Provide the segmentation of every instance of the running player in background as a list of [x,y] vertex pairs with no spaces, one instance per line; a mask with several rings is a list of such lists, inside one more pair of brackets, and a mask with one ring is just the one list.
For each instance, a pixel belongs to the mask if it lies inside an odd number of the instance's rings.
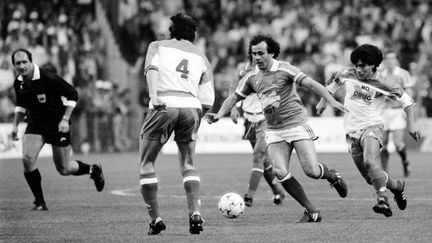
[[295,84],[309,88],[326,99],[337,110],[346,111],[345,107],[334,99],[321,84],[311,78],[289,63],[276,60],[280,52],[280,45],[273,38],[263,35],[257,35],[252,38],[249,44],[249,49],[257,68],[247,74],[240,80],[237,89],[223,103],[217,114],[207,113],[207,122],[212,123],[216,122],[221,118],[239,101],[244,99],[252,93],[256,93],[259,99],[267,121],[265,135],[267,146],[267,155],[273,166],[274,173],[286,191],[301,205],[306,209],[299,222],[321,222],[321,214],[315,205],[309,200],[303,188],[293,176],[289,170],[290,159],[294,148],[295,149],[302,168],[306,175],[315,179],[326,179],[337,191],[341,197],[346,197],[348,190],[345,183],[337,171],[328,168],[323,162],[319,164],[313,140],[317,139],[311,128],[307,123],[306,109],[302,104],[296,90]]
[[[407,127],[406,115],[402,107],[402,102],[391,99],[386,99],[386,107],[383,114],[384,129],[383,138],[383,147],[381,153],[381,161],[384,171],[388,172],[389,153],[387,148],[389,140],[389,135],[393,134],[393,141],[402,163],[404,176],[408,177],[410,173],[410,164],[407,158],[406,146],[404,140],[404,134]],[[385,79],[396,81],[406,93],[412,97],[414,97],[414,81],[408,71],[400,67],[399,64],[396,53],[391,50],[384,55],[384,68],[381,73]]]
[[19,123],[26,117],[27,125],[22,139],[23,155],[24,176],[35,198],[33,210],[44,211],[48,210],[43,193],[41,179],[41,175],[36,165],[38,155],[45,143],[51,144],[54,163],[58,172],[63,176],[72,175],[78,176],[83,175],[90,174],[90,178],[94,180],[97,191],[102,191],[105,183],[101,165],[97,164],[90,165],[78,160],[69,161],[69,156],[71,151],[70,138],[70,117],[75,107],[78,97],[78,93],[70,84],[54,73],[40,68],[32,62],[32,53],[25,49],[18,49],[13,52],[11,56],[12,62],[18,75],[14,82],[14,87],[16,95],[16,104],[15,115],[11,135],[12,139],[17,139]]
[[158,186],[158,180],[154,165],[156,159],[160,151],[173,132],[175,133],[174,139],[178,147],[180,168],[186,193],[188,209],[189,228],[190,234],[199,234],[203,229],[203,220],[200,214],[200,177],[194,165],[194,158],[197,134],[202,116],[212,107],[215,95],[214,90],[212,69],[208,60],[200,50],[193,44],[197,24],[192,18],[182,13],[171,17],[172,24],[169,29],[172,39],[152,42],[149,46],[146,57],[145,66],[145,73],[149,87],[150,105],[141,130],[139,151],[140,155],[140,178],[141,192],[151,220],[148,235],[158,234],[167,228],[160,216],[157,194]]
[[[394,194],[394,198],[400,210],[404,210],[407,205],[407,200],[404,192],[405,182],[400,180],[394,180],[380,167],[380,149],[382,145],[383,127],[382,113],[385,106],[386,99],[389,98],[400,101],[407,115],[409,133],[415,141],[419,141],[420,134],[415,125],[414,116],[414,103],[408,94],[404,93],[402,89],[396,82],[382,77],[377,70],[377,68],[383,60],[382,53],[376,46],[367,44],[357,47],[351,54],[350,59],[355,68],[349,68],[333,75],[327,84],[327,88],[332,95],[341,87],[345,87],[345,93],[344,104],[350,112],[344,114],[344,125],[346,132],[346,137],[351,155],[361,175],[365,178],[366,182],[374,187],[377,197],[377,204],[373,205],[373,209],[376,213],[383,214],[387,217],[392,216],[392,211],[388,202],[387,188]],[[325,108],[325,102],[322,98],[317,107],[318,114],[321,114]]]
[[[264,132],[266,124],[265,119],[260,102],[256,94],[252,93],[239,103],[239,107],[235,106],[232,108],[230,116],[233,122],[237,125],[237,120],[240,115],[239,109],[242,111],[244,119],[244,134],[242,138],[249,141],[253,149],[253,163],[248,186],[248,190],[244,197],[245,206],[251,207],[253,204],[253,198],[262,176],[263,176],[271,188],[273,193],[273,203],[276,205],[280,205],[285,197],[283,190],[277,181],[273,172],[271,164],[266,155],[266,150],[267,146],[265,140],[265,136]],[[255,69],[251,55],[249,55],[249,61],[240,63],[238,68],[239,72],[239,79],[232,84],[230,88],[230,93],[233,93],[238,85],[238,81],[249,72]]]

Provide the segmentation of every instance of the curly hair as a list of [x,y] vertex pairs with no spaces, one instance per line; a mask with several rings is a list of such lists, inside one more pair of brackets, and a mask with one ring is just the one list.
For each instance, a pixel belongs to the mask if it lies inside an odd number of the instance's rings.
[[267,51],[269,54],[273,54],[273,58],[277,58],[280,53],[280,44],[275,40],[271,37],[266,35],[257,35],[253,37],[252,38],[249,43],[249,54],[251,57],[252,47],[254,45],[256,45],[264,41],[267,45]]
[[377,68],[381,63],[383,60],[383,55],[380,49],[377,47],[373,45],[368,44],[364,44],[355,48],[351,54],[350,59],[352,64],[356,65],[357,64],[359,60],[368,65],[374,65],[373,71],[375,72]]
[[194,20],[189,16],[181,12],[170,18],[172,22],[171,26],[169,28],[171,38],[174,38],[178,40],[184,39],[193,42],[195,38],[195,32],[197,28],[197,24],[195,20]]

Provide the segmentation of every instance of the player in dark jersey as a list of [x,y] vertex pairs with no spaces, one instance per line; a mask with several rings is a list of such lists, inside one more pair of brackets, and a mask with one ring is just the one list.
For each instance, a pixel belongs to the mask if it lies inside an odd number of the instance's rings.
[[286,191],[305,208],[304,216],[297,222],[321,222],[321,216],[319,211],[306,195],[302,187],[289,170],[290,159],[293,149],[295,149],[301,165],[306,175],[316,179],[327,179],[341,197],[346,197],[348,190],[345,183],[337,171],[328,168],[323,162],[319,164],[313,141],[317,138],[307,123],[306,111],[296,90],[295,84],[311,89],[324,98],[337,110],[346,111],[345,107],[334,99],[321,84],[311,78],[289,63],[276,60],[280,50],[279,43],[269,36],[257,35],[250,40],[249,50],[256,63],[257,68],[244,76],[240,81],[236,91],[225,100],[217,114],[207,114],[208,123],[216,122],[226,114],[239,101],[245,99],[250,93],[256,93],[259,99],[267,121],[265,136],[267,144],[267,155],[273,165],[275,174]]
[[41,176],[36,165],[36,161],[40,151],[45,143],[51,144],[52,148],[53,159],[57,170],[61,175],[78,175],[90,174],[90,178],[94,180],[97,191],[102,191],[104,186],[104,178],[101,165],[97,164],[90,165],[78,160],[69,161],[69,157],[71,148],[70,143],[70,123],[69,119],[78,99],[78,93],[70,84],[55,74],[41,69],[36,65],[32,63],[32,55],[27,49],[18,49],[12,53],[11,58],[15,69],[18,74],[14,82],[14,87],[16,95],[16,105],[15,114],[11,136],[14,139],[18,139],[18,124],[26,118],[27,126],[22,139],[24,174],[26,180],[35,198],[33,210],[39,210],[43,211],[48,210],[43,194],[41,182]]
[[[246,206],[251,207],[253,204],[253,198],[262,176],[263,176],[273,192],[273,203],[276,205],[280,205],[285,197],[285,195],[281,186],[275,177],[271,163],[268,159],[266,153],[265,131],[266,123],[265,117],[263,112],[257,95],[253,93],[240,102],[240,107],[233,107],[230,115],[233,122],[237,124],[237,119],[240,114],[239,110],[243,113],[244,123],[244,133],[242,138],[249,141],[253,150],[253,160],[252,169],[250,174],[247,193],[244,196],[244,201]],[[249,55],[249,61],[244,63],[239,63],[239,77],[230,87],[230,93],[234,92],[238,84],[239,79],[246,75],[246,73],[255,69],[251,55]]]

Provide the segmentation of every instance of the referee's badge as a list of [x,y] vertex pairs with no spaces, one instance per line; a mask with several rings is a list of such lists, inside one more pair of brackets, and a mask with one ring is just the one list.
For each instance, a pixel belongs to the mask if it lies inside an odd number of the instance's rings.
[[44,94],[37,94],[37,98],[40,103],[45,103],[46,101],[46,95]]

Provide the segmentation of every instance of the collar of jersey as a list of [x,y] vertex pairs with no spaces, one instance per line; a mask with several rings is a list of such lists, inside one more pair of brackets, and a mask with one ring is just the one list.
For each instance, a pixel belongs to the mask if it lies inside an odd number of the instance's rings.
[[[35,80],[40,79],[40,71],[39,67],[35,64],[33,64],[34,68],[34,72],[33,75],[32,80]],[[23,81],[23,79],[22,75],[19,75],[17,79],[17,80],[22,81]]]
[[[279,63],[281,63],[275,59],[273,59],[273,61],[272,65],[269,70],[270,71],[277,71],[279,67]],[[259,71],[259,69],[257,65],[255,65],[255,70]]]

